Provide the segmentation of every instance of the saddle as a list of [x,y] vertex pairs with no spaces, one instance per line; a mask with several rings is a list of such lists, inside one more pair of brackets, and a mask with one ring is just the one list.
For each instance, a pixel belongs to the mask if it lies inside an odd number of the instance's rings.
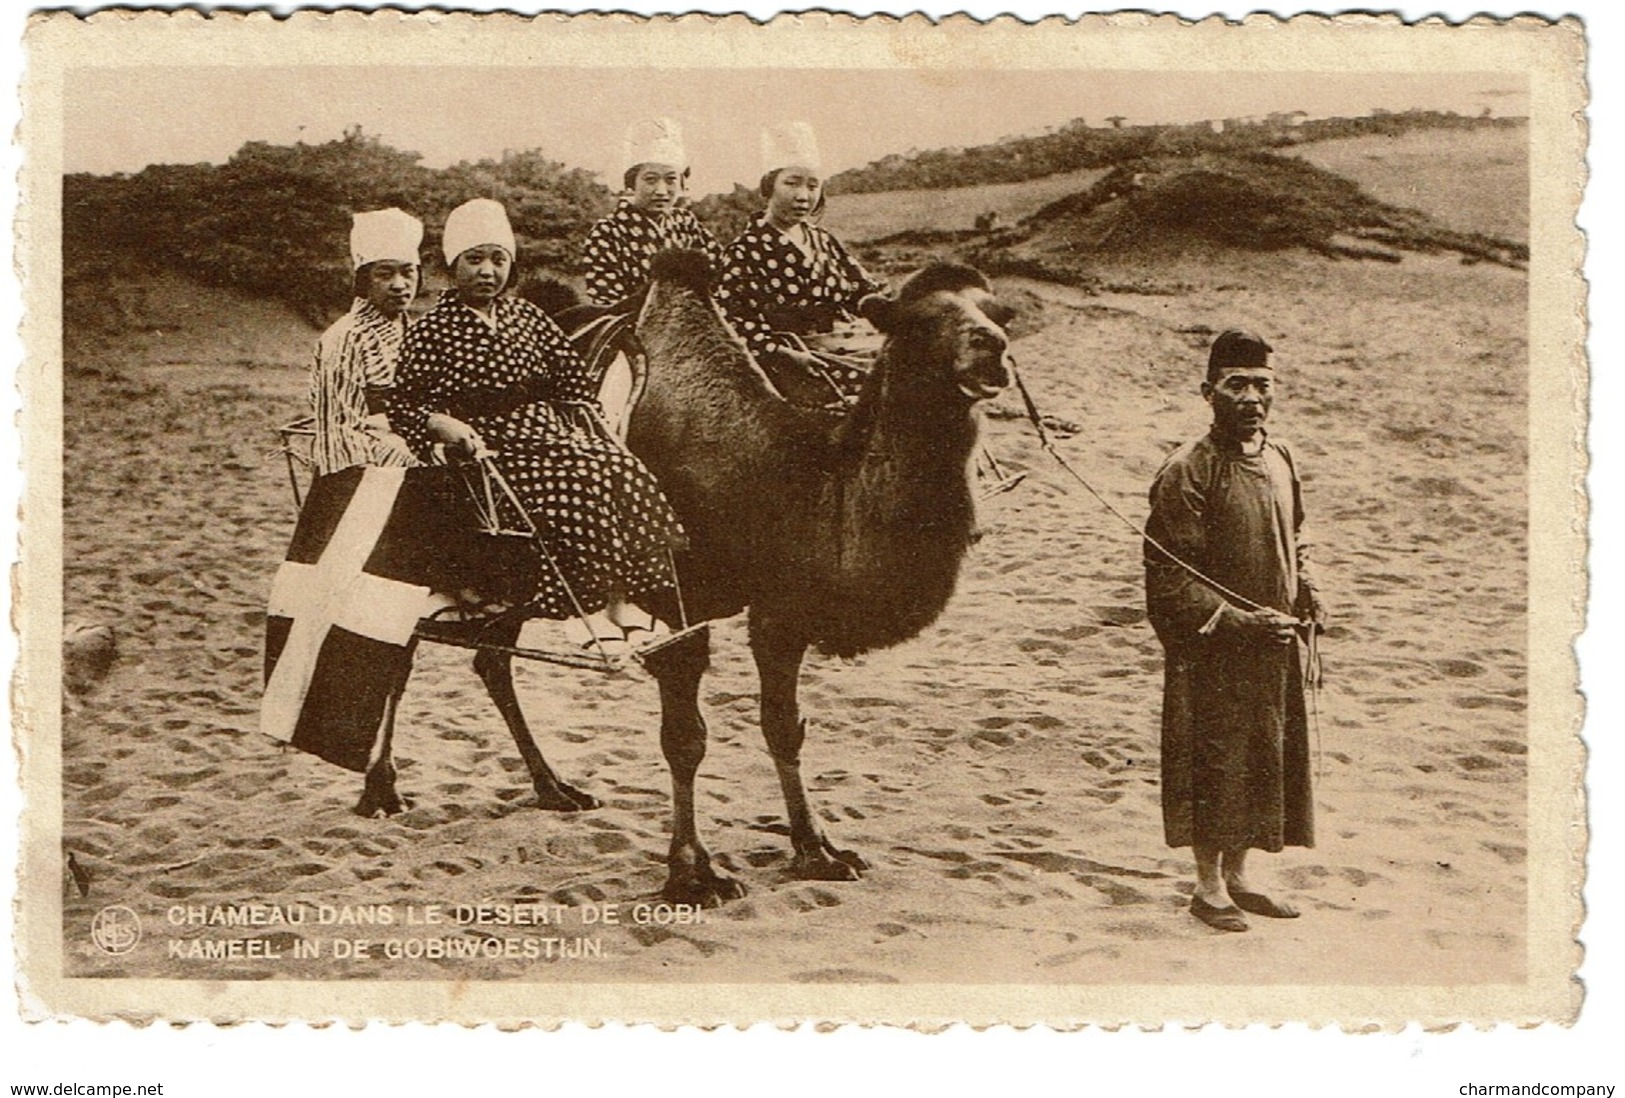
[[641,398],[647,384],[647,359],[635,335],[635,313],[610,312],[592,317],[572,330],[567,329],[569,341],[587,365],[589,376],[597,387],[607,426],[616,439],[624,443],[632,412]]

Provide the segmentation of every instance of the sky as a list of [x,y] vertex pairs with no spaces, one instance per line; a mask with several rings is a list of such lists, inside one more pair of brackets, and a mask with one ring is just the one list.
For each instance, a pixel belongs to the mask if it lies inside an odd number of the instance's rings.
[[66,83],[65,170],[95,172],[136,171],[151,163],[223,162],[248,139],[282,144],[330,141],[356,123],[394,147],[419,152],[430,167],[500,155],[506,149],[538,148],[569,165],[618,176],[625,127],[653,114],[674,117],[684,129],[694,170],[692,191],[703,194],[760,177],[760,129],[792,118],[813,124],[828,175],[896,152],[980,144],[1083,117],[1098,125],[1111,114],[1136,122],[1174,122],[1302,110],[1315,117],[1423,107],[1516,116],[1528,111],[1523,79],[1502,73],[1408,74],[1251,74],[1229,81],[1222,74],[1136,71],[706,70],[414,67],[236,67],[74,69]]

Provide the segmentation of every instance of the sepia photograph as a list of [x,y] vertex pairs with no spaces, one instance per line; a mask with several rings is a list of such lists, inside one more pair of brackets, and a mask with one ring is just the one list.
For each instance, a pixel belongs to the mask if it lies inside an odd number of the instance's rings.
[[1587,369],[1578,210],[1584,177],[1587,41],[1578,19],[1411,25],[1393,19],[1204,21],[1130,16],[1044,23],[858,19],[818,12],[774,20],[300,11],[283,20],[190,13],[55,14],[27,25],[17,250],[24,295],[16,729],[25,804],[16,922],[20,1014],[34,1020],[948,1025],[1286,1023],[1364,1028],[1571,1024],[1580,1012],[1587,787],[1574,639],[1585,623]]

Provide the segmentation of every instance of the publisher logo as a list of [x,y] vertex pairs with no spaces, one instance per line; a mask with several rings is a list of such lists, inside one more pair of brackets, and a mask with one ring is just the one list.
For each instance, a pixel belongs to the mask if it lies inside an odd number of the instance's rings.
[[100,910],[93,919],[91,926],[91,936],[94,944],[104,952],[111,955],[123,955],[134,949],[141,937],[141,929],[138,915],[129,907],[122,905],[110,905]]

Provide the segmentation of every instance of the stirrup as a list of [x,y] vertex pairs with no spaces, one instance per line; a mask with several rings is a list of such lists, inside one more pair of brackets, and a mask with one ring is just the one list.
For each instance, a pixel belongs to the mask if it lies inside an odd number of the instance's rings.
[[[641,662],[648,657],[653,656],[688,640],[693,637],[707,633],[709,623],[702,622],[663,633],[652,635],[651,639],[632,644],[631,656]],[[638,626],[638,631],[651,632]]]
[[578,647],[584,656],[618,666],[634,653],[634,645],[624,636],[603,636],[595,634],[579,643]]
[[1013,474],[1008,474],[989,448],[983,444],[975,462],[975,473],[979,483],[991,479],[991,484],[981,488],[978,498],[985,499],[1010,491],[1023,482],[1027,475],[1025,471]]

